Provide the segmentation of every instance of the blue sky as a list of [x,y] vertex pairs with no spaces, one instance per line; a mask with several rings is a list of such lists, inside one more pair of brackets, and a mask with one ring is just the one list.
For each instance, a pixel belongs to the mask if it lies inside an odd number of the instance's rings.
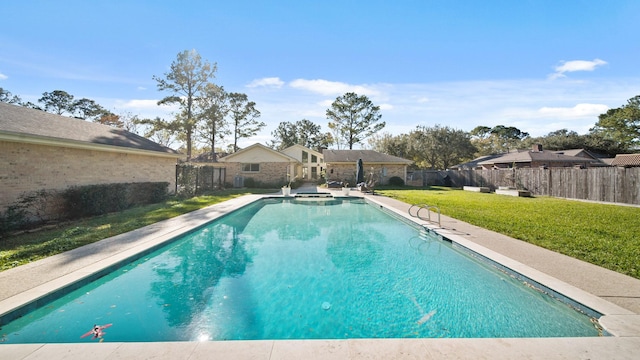
[[437,124],[467,131],[479,125],[490,126],[501,125],[514,126],[537,137],[562,128],[585,134],[605,110],[622,106],[629,98],[640,94],[640,25],[640,0],[584,0],[386,1],[276,1],[133,1],[7,0],[0,2],[0,87],[35,103],[44,91],[64,90],[78,98],[90,98],[117,114],[127,112],[145,117],[170,117],[171,109],[155,105],[166,94],[158,92],[152,76],[162,76],[180,51],[194,49],[205,59],[219,66],[214,82],[230,91],[246,93],[257,105],[267,126],[259,135],[240,144],[270,141],[270,134],[281,121],[311,120],[327,131],[325,112],[335,98],[349,91],[365,95],[381,107],[382,119],[388,124],[382,132],[407,133],[418,125],[433,126]]

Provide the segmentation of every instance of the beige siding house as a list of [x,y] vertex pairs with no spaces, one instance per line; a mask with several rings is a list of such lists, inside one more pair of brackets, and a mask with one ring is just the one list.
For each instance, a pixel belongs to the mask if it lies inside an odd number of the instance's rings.
[[372,173],[377,183],[383,185],[388,184],[390,178],[396,176],[407,182],[407,168],[413,161],[381,153],[371,150],[323,150],[323,154],[326,165],[326,179],[329,181],[337,181],[346,182],[355,188],[356,176],[356,165],[359,158],[363,161],[363,167],[365,178]]
[[297,160],[299,163],[293,173],[295,177],[307,181],[316,181],[320,178],[325,167],[323,154],[301,145],[294,145],[280,151],[283,153]]
[[261,144],[257,143],[232,154],[219,159],[221,163],[225,164],[226,170],[226,174],[225,183],[233,183],[235,186],[244,184],[249,179],[267,185],[282,186],[295,176],[295,169],[302,165],[298,160],[290,156],[272,149]]
[[62,190],[71,186],[116,183],[147,182],[168,182],[170,193],[175,189],[175,167],[178,159],[184,157],[175,151],[127,131],[78,119],[61,116],[42,111],[0,102],[0,212],[27,193],[42,190]]

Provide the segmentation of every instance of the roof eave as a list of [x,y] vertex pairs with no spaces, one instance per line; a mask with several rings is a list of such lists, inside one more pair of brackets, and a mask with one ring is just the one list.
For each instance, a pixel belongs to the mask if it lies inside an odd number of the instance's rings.
[[182,154],[147,150],[111,145],[91,143],[75,140],[61,139],[29,134],[0,131],[0,141],[16,142],[58,147],[62,147],[86,150],[91,150],[107,152],[135,154],[140,155],[186,160],[186,155]]
[[240,155],[245,152],[249,151],[250,149],[257,148],[268,151],[287,160],[290,163],[300,163],[300,161],[290,156],[280,152],[258,143],[257,143],[231,154],[228,155],[217,160],[220,162],[226,163],[227,162],[235,162],[231,159]]

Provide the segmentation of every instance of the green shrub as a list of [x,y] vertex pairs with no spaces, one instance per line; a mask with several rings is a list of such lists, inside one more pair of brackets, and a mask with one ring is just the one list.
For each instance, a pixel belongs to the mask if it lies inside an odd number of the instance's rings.
[[296,179],[291,182],[291,188],[296,189],[300,187],[303,183],[303,180],[301,179]]
[[17,230],[25,226],[28,222],[27,210],[15,204],[14,204],[10,206],[4,211],[0,213],[0,235],[7,233],[11,231]]
[[68,218],[79,218],[87,216],[99,215],[124,209],[126,208],[125,201],[124,184],[107,184],[103,185],[97,185],[75,186],[71,187],[64,191],[62,195],[64,199],[64,211]]
[[69,188],[61,193],[64,200],[64,213],[65,217],[74,219],[89,216],[100,215],[112,212],[120,211],[135,206],[159,202],[166,198],[168,182],[161,182],[155,183],[147,182],[145,183],[122,183],[76,186]]
[[244,181],[244,187],[253,188],[257,187],[255,179],[251,178],[245,178]]
[[405,184],[403,179],[397,176],[394,176],[389,179],[389,185],[396,186],[404,186],[404,184]]
[[41,224],[48,220],[58,217],[53,213],[47,211],[58,196],[57,192],[53,190],[42,190],[23,193],[14,203],[7,207],[5,211],[0,213],[0,235],[11,231],[23,229],[32,226]]
[[142,205],[161,202],[165,200],[168,195],[167,191],[169,183],[165,182],[146,182],[142,183],[133,183],[127,184],[127,196],[131,205]]

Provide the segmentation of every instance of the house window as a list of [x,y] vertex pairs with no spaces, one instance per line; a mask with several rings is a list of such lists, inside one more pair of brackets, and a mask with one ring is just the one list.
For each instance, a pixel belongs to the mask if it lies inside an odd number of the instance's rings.
[[317,163],[317,156],[315,155],[311,155],[311,163]]
[[308,163],[308,152],[304,151],[302,151],[302,163]]
[[260,164],[258,163],[244,163],[246,164],[242,164],[242,171],[245,172],[259,172],[260,170]]

